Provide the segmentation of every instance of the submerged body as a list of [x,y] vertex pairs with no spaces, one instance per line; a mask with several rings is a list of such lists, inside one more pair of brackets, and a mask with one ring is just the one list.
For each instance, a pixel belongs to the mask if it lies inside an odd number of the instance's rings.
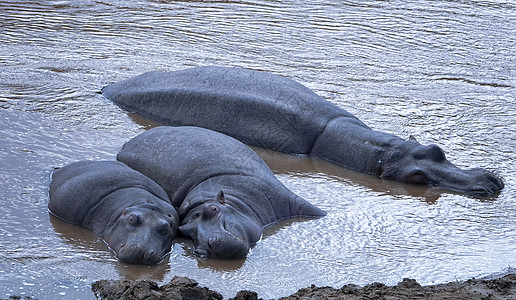
[[138,136],[126,143],[118,154],[117,159],[152,179],[165,189],[172,203],[178,210],[180,221],[179,233],[183,236],[192,239],[198,255],[207,257],[228,258],[241,258],[246,256],[251,245],[257,242],[261,237],[263,227],[278,220],[296,216],[317,217],[326,214],[295,194],[281,183],[258,155],[243,143],[223,134],[199,127],[172,127],[164,126],[152,129]]
[[405,140],[393,135],[373,130],[350,113],[325,100],[304,86],[290,79],[264,72],[235,68],[213,67],[200,67],[180,71],[168,72],[151,72],[105,87],[102,92],[105,97],[127,109],[168,125],[177,126],[199,126],[227,134],[247,144],[289,153],[312,155],[354,170],[401,182],[439,187],[479,197],[491,196],[499,192],[504,186],[500,178],[483,169],[460,169],[447,160],[442,149],[435,145],[424,146],[413,140]]
[[116,253],[118,259],[125,262],[151,265],[160,262],[171,249],[172,241],[176,235],[178,223],[177,213],[171,204],[165,191],[157,184],[147,177],[119,162],[113,161],[80,161],[58,169],[53,172],[49,192],[50,199],[49,208],[51,213],[68,222],[88,228],[101,235],[110,248]]

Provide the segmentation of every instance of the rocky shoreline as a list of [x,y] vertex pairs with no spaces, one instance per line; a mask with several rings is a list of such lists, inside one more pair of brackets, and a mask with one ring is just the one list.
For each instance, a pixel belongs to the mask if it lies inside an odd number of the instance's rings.
[[[321,299],[339,299],[348,300],[371,299],[380,300],[403,299],[426,299],[435,300],[440,299],[467,300],[516,300],[516,272],[494,279],[471,279],[461,282],[452,282],[435,285],[421,286],[416,280],[406,278],[393,287],[380,283],[372,283],[362,287],[350,283],[340,288],[313,286],[301,289],[297,292],[289,296],[280,298],[280,300]],[[103,300],[122,299],[134,299],[159,300],[163,299],[186,300],[222,300],[223,296],[217,292],[201,286],[194,280],[184,277],[175,276],[168,284],[160,285],[154,281],[144,280],[101,280],[92,284],[92,290],[96,297]],[[257,293],[252,291],[239,291],[231,300],[254,300],[261,299]],[[9,300],[35,300],[38,298],[11,296]]]
[[[339,288],[313,286],[302,289],[290,296],[281,298],[279,300],[310,299],[387,299],[468,299],[472,300],[491,299],[516,299],[516,273],[493,279],[472,279],[462,282],[453,282],[442,284],[426,286],[422,286],[414,280],[405,278],[395,286],[389,286],[379,283],[373,283],[362,287],[355,285],[349,284]],[[92,286],[92,290],[99,299],[194,299],[208,299],[218,300],[223,299],[222,295],[205,287],[201,287],[196,281],[183,277],[174,277],[170,282],[161,286],[152,281],[106,280],[95,282]],[[257,293],[250,291],[239,291],[231,300],[247,300],[260,299]]]

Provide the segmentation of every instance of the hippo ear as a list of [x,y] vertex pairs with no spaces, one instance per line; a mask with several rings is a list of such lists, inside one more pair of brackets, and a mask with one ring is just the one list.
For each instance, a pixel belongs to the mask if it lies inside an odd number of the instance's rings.
[[218,193],[216,198],[218,202],[221,202],[219,203],[224,204],[225,202],[225,198],[224,193],[221,189],[221,191],[218,192],[220,193]]
[[416,138],[412,135],[410,135],[408,140],[415,141],[417,142]]

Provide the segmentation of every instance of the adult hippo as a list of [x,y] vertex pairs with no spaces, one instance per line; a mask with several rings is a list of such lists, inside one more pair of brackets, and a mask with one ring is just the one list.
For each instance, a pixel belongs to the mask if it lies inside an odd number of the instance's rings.
[[68,165],[53,172],[49,192],[50,201],[48,206],[51,213],[68,222],[88,228],[101,235],[110,248],[115,252],[118,259],[125,262],[151,265],[159,263],[171,249],[171,244],[177,233],[178,219],[177,213],[171,204],[165,191],[156,183],[142,174],[117,161],[82,161]]
[[268,73],[237,68],[215,67],[200,67],[180,71],[168,72],[151,72],[105,87],[102,92],[105,97],[125,108],[168,125],[193,125],[207,128],[227,134],[245,143],[288,153],[305,154],[321,158],[354,170],[401,182],[434,186],[478,197],[487,197],[497,193],[505,186],[500,178],[483,169],[460,169],[446,159],[443,150],[435,145],[424,146],[413,140],[404,140],[394,135],[372,130],[353,115],[320,97],[304,86],[292,80]]
[[164,188],[173,204],[177,208],[181,224],[178,230],[179,234],[193,241],[196,254],[204,257],[227,258],[242,258],[246,256],[251,246],[261,238],[263,227],[278,220],[296,216],[316,217],[325,216],[324,212],[292,192],[279,181],[261,158],[251,149],[235,139],[221,133],[198,127],[172,127],[165,126],[154,128],[138,136],[126,143],[118,154],[117,159],[152,179]]

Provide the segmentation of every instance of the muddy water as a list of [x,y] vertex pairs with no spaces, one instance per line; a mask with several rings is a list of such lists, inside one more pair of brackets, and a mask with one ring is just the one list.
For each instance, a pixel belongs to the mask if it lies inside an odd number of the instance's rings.
[[[90,284],[99,279],[144,278],[167,282],[175,275],[190,277],[228,297],[245,288],[257,291],[264,299],[284,296],[310,284],[338,286],[349,283],[364,284],[375,281],[393,284],[408,276],[426,285],[501,272],[516,264],[515,182],[516,178],[516,4],[511,0],[437,1],[170,1],[6,1],[0,1],[0,298],[10,295],[34,295],[42,299],[91,299]],[[505,177],[506,187],[498,197],[482,200],[383,181],[317,161],[258,150],[283,183],[328,212],[328,216],[319,220],[286,222],[270,227],[245,260],[221,261],[194,258],[189,241],[177,241],[169,258],[157,267],[133,266],[117,262],[100,238],[89,231],[58,221],[47,213],[47,190],[52,169],[81,159],[112,160],[122,144],[150,126],[149,122],[125,112],[98,94],[102,86],[152,70],[174,70],[203,65],[237,66],[269,71],[298,80],[322,96],[353,113],[375,129],[406,137],[413,135],[424,144],[437,143],[446,150],[449,159],[462,167],[485,167]]]

